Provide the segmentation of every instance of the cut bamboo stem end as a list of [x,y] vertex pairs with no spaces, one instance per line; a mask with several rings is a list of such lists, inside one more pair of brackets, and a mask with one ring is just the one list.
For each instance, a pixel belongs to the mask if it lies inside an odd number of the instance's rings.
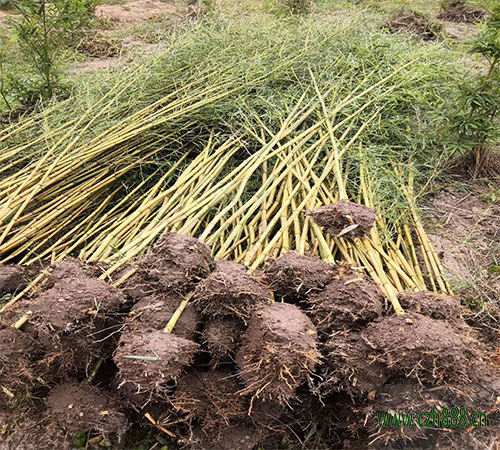
[[0,310],[0,314],[4,312],[5,310],[9,308],[22,298],[37,285],[46,279],[49,273],[45,270],[43,270],[26,288],[4,305]]
[[165,327],[163,331],[164,333],[171,334],[172,333],[174,328],[193,295],[193,291],[187,295],[185,299],[183,299],[176,311],[174,313],[169,321]]
[[[138,271],[138,267],[135,267],[129,271],[125,274],[112,285],[112,286],[116,288],[123,284],[123,283]],[[108,274],[106,272],[99,278],[103,279],[107,278]]]
[[28,311],[19,319],[11,326],[19,330],[25,323],[27,323],[31,316],[32,316],[33,312],[31,311],[32,310]]
[[153,426],[166,434],[171,437],[177,439],[177,436],[173,433],[160,425],[157,422],[151,415],[150,413],[145,413],[144,416]]
[[97,362],[91,374],[89,375],[88,380],[89,383],[92,383],[95,378],[96,377],[99,370],[104,361],[104,358],[101,357]]
[[3,386],[1,386],[1,390],[10,398],[14,398],[15,396],[10,390]]

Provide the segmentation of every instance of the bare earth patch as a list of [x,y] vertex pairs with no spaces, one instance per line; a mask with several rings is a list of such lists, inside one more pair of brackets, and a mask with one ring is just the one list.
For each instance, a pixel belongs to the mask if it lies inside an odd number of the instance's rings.
[[101,70],[113,68],[118,68],[126,65],[131,61],[127,58],[106,57],[102,58],[96,58],[90,59],[79,64],[75,67],[70,70],[75,74],[84,73],[92,72],[97,70]]
[[443,26],[445,32],[450,38],[462,41],[468,40],[477,34],[478,29],[477,25],[470,23],[461,23],[445,21]]
[[122,24],[136,25],[147,21],[158,20],[168,16],[174,18],[182,18],[187,14],[189,10],[186,4],[179,2],[172,3],[156,0],[139,0],[116,5],[105,4],[101,5],[96,8],[96,16],[101,19]]
[[429,199],[426,210],[426,222],[429,236],[442,261],[447,276],[459,297],[462,301],[473,309],[468,323],[480,327],[481,333],[498,342],[500,329],[499,308],[500,277],[498,256],[500,252],[500,204],[495,198],[495,189],[474,184],[469,191],[459,191],[451,187],[447,187]]
[[461,283],[466,282],[481,270],[488,270],[494,263],[494,255],[499,252],[500,222],[500,204],[492,202],[488,204],[488,189],[477,187],[471,192],[461,192],[448,188],[440,192],[431,199],[428,211],[428,219],[434,227],[429,233],[430,238],[442,258],[443,265],[452,281]]
[[2,21],[2,20],[16,17],[16,16],[12,11],[2,10],[0,8],[0,21]]
[[[131,0],[120,4],[103,4],[96,7],[95,13],[97,18],[103,21],[106,29],[102,30],[96,30],[95,34],[91,35],[92,38],[83,43],[93,51],[100,48],[108,40],[118,49],[115,53],[91,54],[85,49],[80,53],[93,57],[75,65],[70,71],[76,74],[92,72],[98,70],[122,68],[130,64],[133,58],[131,51],[136,51],[147,53],[157,50],[162,44],[157,42],[148,42],[135,37],[137,28],[152,22],[157,23],[159,31],[164,31],[170,26],[183,20],[193,11],[186,0],[141,0],[135,1]],[[0,14],[0,25],[2,18]]]

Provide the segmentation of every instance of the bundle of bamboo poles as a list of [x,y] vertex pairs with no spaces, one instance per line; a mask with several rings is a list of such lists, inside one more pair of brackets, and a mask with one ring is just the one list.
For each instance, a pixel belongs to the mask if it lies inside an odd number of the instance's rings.
[[[103,117],[115,98],[126,87],[118,86],[82,116],[39,137],[47,142],[47,151],[28,164],[23,164],[26,152],[35,142],[21,143],[8,150],[2,160],[10,159],[5,171],[17,166],[22,168],[0,179],[0,254],[3,262],[16,261],[27,265],[46,260],[53,262],[74,254],[85,260],[106,261],[110,266],[105,278],[146,251],[162,233],[171,231],[195,236],[210,245],[216,258],[232,259],[244,263],[252,270],[265,265],[267,260],[293,250],[315,254],[332,263],[341,260],[363,268],[385,293],[398,311],[397,293],[406,290],[418,291],[430,288],[436,291],[449,292],[439,260],[419,220],[410,183],[403,188],[411,215],[396,224],[386,224],[384,211],[377,210],[378,220],[370,236],[352,240],[330,236],[306,216],[305,212],[325,204],[348,199],[374,208],[370,174],[361,165],[359,174],[350,174],[344,157],[350,152],[362,152],[363,130],[381,114],[376,104],[398,86],[388,83],[406,64],[372,85],[367,85],[368,76],[348,96],[340,97],[331,89],[321,93],[311,72],[314,99],[302,96],[277,130],[271,130],[259,119],[260,129],[246,129],[258,150],[242,158],[242,145],[237,135],[221,139],[212,134],[202,151],[192,157],[187,151],[163,173],[154,172],[125,192],[120,180],[166,148],[175,146],[175,136],[165,132],[160,136],[154,131],[165,126],[179,131],[190,126],[189,114],[238,90],[223,79],[211,80],[212,74],[193,82],[188,95],[172,94],[122,120],[88,141],[81,139],[95,122]],[[5,130],[0,137],[4,141],[44,117],[34,116],[30,122]],[[375,111],[360,124],[359,116],[369,107]],[[339,114],[352,104],[361,105],[351,114]],[[354,175],[358,191],[345,189]]]

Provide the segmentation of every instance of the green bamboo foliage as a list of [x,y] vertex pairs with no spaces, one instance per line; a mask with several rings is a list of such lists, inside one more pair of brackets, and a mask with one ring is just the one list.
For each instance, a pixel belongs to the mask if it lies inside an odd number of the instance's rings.
[[[364,131],[382,113],[377,104],[395,88],[393,78],[415,62],[408,62],[373,84],[362,83],[347,96],[341,97],[334,90],[321,91],[312,73],[313,96],[302,95],[274,133],[261,118],[259,130],[247,129],[258,150],[241,158],[242,145],[237,136],[210,136],[204,148],[195,155],[185,151],[168,170],[152,173],[125,194],[119,181],[167,147],[175,145],[175,136],[164,133],[160,139],[149,133],[165,126],[190,129],[189,116],[201,108],[233,94],[237,89],[223,79],[194,82],[188,95],[170,95],[118,122],[88,142],[81,138],[108,110],[126,86],[117,86],[81,117],[40,137],[47,141],[47,150],[35,160],[0,181],[1,199],[0,253],[3,263],[15,260],[28,265],[44,260],[57,261],[75,253],[85,260],[105,261],[110,267],[102,278],[107,278],[147,250],[163,232],[175,232],[196,236],[210,246],[215,257],[243,262],[252,270],[265,266],[269,258],[277,257],[291,250],[318,255],[331,264],[341,260],[364,269],[389,298],[396,312],[402,312],[396,293],[406,290],[418,291],[428,288],[442,292],[449,292],[439,260],[419,220],[410,179],[401,189],[407,200],[410,213],[397,224],[387,224],[385,211],[377,209],[378,220],[370,236],[353,240],[328,235],[304,213],[322,205],[346,199],[374,208],[371,178],[362,164],[359,174],[350,174],[345,158],[350,153],[363,151],[362,139]],[[4,132],[3,137],[13,135],[44,116],[36,116]],[[373,113],[360,124],[358,118],[370,106]],[[353,103],[359,106],[349,114],[340,114]],[[260,80],[255,78],[246,84],[258,85]],[[18,148],[12,148],[8,155],[16,155]]]

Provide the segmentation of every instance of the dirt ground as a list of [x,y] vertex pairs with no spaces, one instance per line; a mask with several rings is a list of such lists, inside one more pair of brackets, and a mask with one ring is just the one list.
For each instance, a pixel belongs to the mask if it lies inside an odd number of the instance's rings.
[[[162,47],[161,39],[156,36],[163,33],[176,24],[181,22],[192,15],[196,15],[196,8],[186,0],[161,1],[157,0],[128,0],[124,2],[98,5],[95,12],[98,22],[96,29],[90,34],[94,39],[97,35],[101,44],[107,40],[118,43],[121,50],[112,56],[106,55],[91,57],[74,65],[69,71],[76,74],[92,72],[97,70],[121,68],[131,63],[136,53],[151,53]],[[151,39],[147,34],[152,34]]]
[[[280,257],[273,265],[295,269],[279,271],[281,284],[273,283],[266,273],[255,279],[233,261],[213,261],[207,246],[193,237],[168,232],[134,265],[136,276],[118,288],[98,279],[97,266],[68,259],[49,268],[48,282],[37,296],[22,301],[2,313],[0,327],[0,450],[49,450],[68,448],[80,431],[86,431],[83,447],[91,449],[107,446],[116,449],[135,449],[153,436],[171,449],[242,450],[291,450],[431,448],[480,449],[470,439],[494,446],[499,425],[497,396],[500,389],[500,369],[496,361],[492,333],[483,333],[487,321],[463,321],[459,299],[426,292],[400,295],[407,312],[397,317],[381,305],[379,288],[364,281],[353,267],[331,266],[327,272],[336,273],[327,283],[313,283],[314,294],[298,291],[300,300],[282,290],[282,284],[293,286],[298,277],[327,264],[311,257]],[[471,434],[446,430],[380,426],[375,415],[388,412],[426,412],[431,404],[487,413],[490,427]],[[169,327],[174,314],[144,310],[140,305],[151,301],[131,288],[138,283],[147,285],[155,300],[176,306],[189,300],[198,313],[180,329]],[[215,332],[227,341],[227,351],[209,343]],[[9,266],[0,266],[6,280],[15,280],[17,275]],[[428,200],[441,213],[448,212],[436,197]],[[498,230],[483,230],[478,240],[495,237]],[[9,293],[20,290],[14,282],[2,284]],[[12,325],[28,315],[27,321],[16,330]],[[459,201],[452,201],[450,213],[458,209]],[[482,219],[489,207],[479,208]],[[474,226],[464,221],[465,232]],[[489,265],[487,258],[478,263]],[[271,278],[278,272],[268,271]]]
[[469,23],[459,23],[447,21],[444,21],[444,30],[447,36],[453,39],[460,41],[465,41],[471,38],[477,34],[478,29],[477,25]]
[[122,25],[124,24],[135,25],[151,20],[156,21],[166,18],[172,20],[184,18],[190,10],[189,6],[184,2],[180,0],[172,2],[168,2],[156,0],[136,0],[127,2],[120,4],[103,4],[96,7],[96,16],[100,19],[105,21]]
[[500,296],[500,218],[499,187],[479,183],[473,184],[468,183],[464,185],[457,184],[444,187],[438,192],[428,197],[424,205],[423,215],[429,236],[439,255],[449,279],[456,293],[465,305],[469,306],[470,318],[475,324],[483,327],[482,331],[497,339],[500,344]]

